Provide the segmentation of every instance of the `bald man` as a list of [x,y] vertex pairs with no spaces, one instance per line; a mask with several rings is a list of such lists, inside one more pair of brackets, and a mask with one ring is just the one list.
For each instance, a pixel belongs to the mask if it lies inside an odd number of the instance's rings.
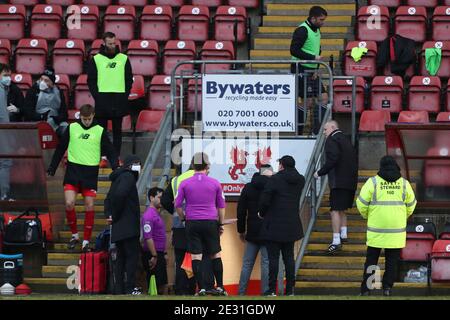
[[319,176],[328,175],[328,180],[330,192],[330,209],[333,232],[333,239],[328,248],[328,253],[331,254],[342,249],[342,242],[346,242],[348,237],[347,230],[347,219],[345,211],[352,207],[357,186],[358,174],[358,165],[356,152],[350,141],[339,128],[338,123],[333,120],[325,124],[323,133],[326,137],[325,151],[326,155],[326,162],[324,166],[314,174],[315,178],[319,178]]

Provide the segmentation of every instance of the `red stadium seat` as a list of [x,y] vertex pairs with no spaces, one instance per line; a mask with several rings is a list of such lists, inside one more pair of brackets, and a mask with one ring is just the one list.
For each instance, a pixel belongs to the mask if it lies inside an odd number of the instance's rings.
[[104,7],[111,5],[112,1],[113,0],[81,0],[81,4],[89,5],[93,5],[97,6]]
[[432,282],[446,282],[450,281],[450,240],[446,239],[436,240],[432,248],[431,257],[431,278]]
[[213,7],[217,7],[221,5],[222,4],[222,0],[191,0],[191,4],[195,6],[202,6]]
[[34,75],[41,74],[44,70],[46,65],[48,49],[47,41],[44,39],[21,39],[18,44],[16,48],[15,54],[16,64],[16,73],[29,73]]
[[0,4],[0,38],[5,39],[14,40],[18,40],[24,38],[25,33],[26,10],[24,5],[18,5]]
[[56,41],[53,52],[53,66],[56,73],[64,73],[70,75],[80,75],[83,71],[83,65],[85,58],[85,48],[83,40],[77,39],[62,39]]
[[178,19],[178,39],[182,40],[205,41],[208,39],[209,29],[209,11],[208,7],[204,6],[197,6],[185,5],[180,8]]
[[144,110],[142,111],[141,111],[138,117],[136,125],[136,131],[143,132],[155,132],[159,130],[162,119],[166,111]]
[[134,100],[145,97],[145,86],[144,77],[141,75],[134,75],[133,78],[133,82],[130,94],[128,100]]
[[165,5],[173,7],[181,7],[186,2],[183,0],[155,0],[154,3],[156,5],[161,5],[159,6]]
[[[234,60],[234,47],[232,41],[218,41],[210,40],[205,42],[200,52],[200,60]],[[228,70],[231,68],[231,64],[206,64],[203,70],[203,65],[201,70],[206,73],[214,71]]]
[[[104,41],[101,39],[98,39],[94,40],[91,46],[91,48],[89,52],[89,58],[91,58],[99,52],[102,45],[103,45]],[[119,50],[122,51],[122,48],[120,40],[116,38],[116,45],[119,46]]]
[[407,0],[406,3],[409,6],[421,6],[425,7],[432,8],[436,7],[438,4],[438,0]]
[[425,42],[422,48],[421,59],[421,75],[429,75],[428,69],[426,71],[425,54],[425,50],[428,48],[436,48],[441,49],[441,63],[436,75],[436,76],[440,77],[444,77],[446,78],[450,77],[450,41],[435,41],[431,42]]
[[[447,159],[433,159],[431,160],[425,160],[424,173],[424,187],[446,187],[450,186],[450,161]],[[450,153],[450,147],[448,139],[450,135],[446,134],[447,141],[444,140],[444,143],[447,142],[447,145],[437,146],[430,148],[427,152],[427,156],[444,157],[448,157]]]
[[202,111],[202,80],[197,78],[197,82],[195,79],[190,79],[188,83],[188,99],[186,112],[195,112],[197,109],[197,113]]
[[9,40],[7,39],[0,39],[0,63],[7,64],[9,65],[9,62],[11,54],[11,45]]
[[450,240],[450,223],[448,222],[446,222],[446,223],[443,230],[439,236],[439,239],[442,240]]
[[[334,95],[333,102],[333,112],[342,113],[348,113],[352,112],[352,80],[333,80],[333,91]],[[356,103],[355,108],[356,112],[361,113],[364,109],[364,92],[366,85],[364,78],[360,77],[356,77]]]
[[69,109],[68,111],[67,109],[68,115],[68,122],[70,123],[74,122],[78,120],[80,116],[80,111],[77,109]]
[[69,105],[70,93],[70,88],[71,88],[70,84],[70,80],[68,75],[66,74],[56,74],[55,78],[55,82],[59,89],[63,92],[66,104]]
[[62,11],[62,7],[59,5],[36,5],[33,9],[31,17],[31,27],[30,36],[34,38],[41,38],[49,40],[56,40],[61,38],[62,20],[63,15]]
[[400,6],[401,2],[401,0],[369,0],[369,5],[375,5],[384,6],[392,8],[392,7],[396,7]]
[[26,73],[22,74],[12,74],[11,78],[13,83],[15,83],[19,88],[25,97],[27,91],[31,88],[32,84],[32,78],[30,74]]
[[381,6],[363,6],[358,10],[357,23],[357,32],[359,41],[360,40],[382,41],[389,36],[389,32],[390,23],[389,16],[389,11],[387,7]]
[[[345,75],[351,76],[374,77],[376,74],[376,65],[377,47],[376,42],[372,41],[350,41],[347,45],[345,55]],[[354,47],[367,48],[368,51],[362,58],[359,62],[355,62],[351,56],[351,52]]]
[[166,110],[167,105],[170,103],[171,80],[170,76],[160,75],[156,75],[158,76],[153,77],[149,89],[149,96],[148,105],[150,109],[155,110]]
[[246,27],[247,15],[245,7],[239,7],[221,6],[217,8],[216,14],[214,18],[215,34],[215,40],[223,41],[230,40],[235,41],[235,34],[234,30],[236,24],[237,32],[237,41],[241,43],[246,40]]
[[46,5],[47,4],[54,5],[69,6],[74,4],[75,2],[75,0],[45,0]]
[[[163,54],[163,73],[170,75],[176,64],[181,61],[186,60],[194,60],[196,55],[196,50],[194,41],[185,41],[171,40],[166,43]],[[193,72],[193,66],[189,64],[181,65],[177,70],[177,74],[181,74],[181,72]]]
[[128,46],[127,54],[131,63],[134,74],[148,76],[152,76],[157,73],[157,69],[158,61],[157,61],[159,49],[158,44],[155,40],[131,40]]
[[228,5],[233,6],[239,6],[249,8],[258,8],[259,4],[259,1],[257,0],[228,0]]
[[450,0],[444,0],[443,3],[443,4],[448,6],[449,4],[450,6]]
[[362,112],[360,120],[359,129],[360,132],[385,132],[385,123],[391,122],[391,116],[388,111],[380,110],[366,110]]
[[[98,30],[99,18],[99,10],[97,6],[91,5],[75,5],[68,8],[67,29],[68,27],[67,34],[68,38],[73,39],[79,39],[87,41],[92,41],[96,39]],[[79,25],[76,24],[79,22]]]
[[401,123],[429,123],[429,116],[427,111],[401,111],[398,118],[398,122]]
[[147,4],[147,0],[118,0],[117,3],[119,5],[129,5],[139,7],[143,7]]
[[172,27],[172,17],[173,15],[171,6],[165,6],[149,5],[144,7],[142,14],[140,18],[141,23],[140,26],[140,39],[147,39],[159,41],[167,41],[171,39]]
[[440,98],[441,82],[439,77],[432,77],[415,76],[411,80],[408,97],[408,110],[422,110],[430,112],[436,112],[436,113],[440,111]]
[[104,32],[113,32],[119,40],[125,41],[129,41],[134,39],[134,34],[136,14],[134,6],[125,5],[121,6],[112,5],[107,7],[103,20],[104,26]]
[[9,0],[10,3],[14,5],[18,5],[33,6],[38,4],[39,2],[39,0]]
[[371,110],[386,110],[397,113],[401,111],[402,109],[403,81],[401,77],[397,76],[378,76],[373,78],[371,90],[371,94],[370,107]]
[[436,41],[440,40],[441,41],[450,41],[450,6],[440,6],[435,8],[432,18],[432,39]]
[[450,111],[450,80],[449,80],[447,85],[446,96],[445,102],[446,106],[445,110]]
[[95,106],[95,102],[89,90],[87,83],[87,74],[83,74],[78,77],[78,78],[76,82],[74,93],[74,106],[76,109],[80,109],[82,105],[86,104],[90,104],[94,106]]
[[[122,131],[130,131],[132,130],[132,126],[131,119],[130,115],[126,115],[128,116],[124,116],[122,120]],[[112,131],[112,121],[110,120],[108,120],[108,125],[107,129],[108,131]]]
[[406,247],[401,250],[400,257],[402,261],[406,261],[423,262],[427,261],[428,257],[432,250],[433,245],[434,241],[435,243],[436,231],[435,227],[433,223],[425,223],[421,224],[408,224],[406,229],[407,233],[406,238]]
[[436,122],[449,122],[450,120],[450,112],[441,112],[437,115]]
[[419,42],[424,42],[426,38],[427,18],[426,7],[418,7],[400,6],[397,10],[395,16],[395,26],[394,33],[413,40]]

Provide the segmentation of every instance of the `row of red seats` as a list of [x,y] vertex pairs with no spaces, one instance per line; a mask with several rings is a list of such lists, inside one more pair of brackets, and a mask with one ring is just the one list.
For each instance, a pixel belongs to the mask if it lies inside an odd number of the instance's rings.
[[[389,111],[381,110],[366,110],[361,113],[361,116],[359,126],[359,132],[385,132],[385,124],[391,122],[391,114]],[[429,115],[427,111],[401,111],[398,118],[397,122],[404,123],[429,123]],[[450,122],[450,112],[440,112],[437,116],[436,121],[439,122]]]
[[433,282],[437,282],[450,281],[450,229],[447,224],[443,232],[438,239],[436,239],[434,225],[427,223],[426,224],[408,225],[407,232],[406,247],[401,250],[401,261],[418,262],[429,262],[429,266],[431,269],[429,273],[430,277]]
[[[378,51],[377,45],[375,41],[349,41],[346,47],[344,61],[345,65],[344,74],[350,76],[359,76],[371,78],[377,75],[376,59]],[[420,56],[420,74],[427,77],[430,73],[426,70],[425,57],[425,50],[428,48],[438,48],[442,50],[441,62],[440,67],[436,75],[437,77],[450,78],[450,41],[428,41],[423,44]],[[368,52],[364,55],[360,61],[356,62],[354,60],[351,56],[351,52],[354,47],[367,48]],[[406,72],[406,76],[414,76],[414,67],[412,64]],[[392,75],[390,71],[390,67],[386,66],[384,70],[384,75]]]
[[[369,0],[369,4],[372,5],[377,5],[389,7],[394,8],[392,7],[397,7],[403,4],[403,5],[416,6],[425,6],[423,7],[433,8],[439,5],[439,0]],[[450,0],[442,0],[441,4],[446,5],[450,5]]]
[[[61,5],[37,5],[33,8],[30,20],[30,37],[51,40],[56,40],[61,38],[64,24],[67,29],[67,37],[72,39],[93,40],[97,38],[100,17],[98,7],[89,5],[77,5],[69,8],[66,23],[63,23],[63,11]],[[149,40],[166,41],[172,39],[173,23],[173,15],[171,6],[159,6],[153,5],[145,6],[141,16],[137,20],[135,7],[128,5],[112,5],[107,7],[103,20],[103,32],[109,31],[115,33],[119,40],[129,41],[135,38],[135,30],[139,30],[140,38]],[[181,7],[177,20],[177,38],[183,40],[205,41],[209,39],[210,21],[210,15],[208,7],[187,5]],[[246,28],[247,14],[244,7],[219,6],[214,17],[214,39],[219,40],[234,40],[235,21],[237,21],[237,40],[242,43],[246,38]],[[26,12],[24,5],[0,5],[0,38],[15,40],[26,38],[25,32]],[[136,21],[140,21],[139,28],[136,28]]]
[[[402,111],[402,106],[404,99],[404,86],[403,79],[398,76],[377,76],[373,78],[370,90],[370,99],[369,105],[370,110],[384,110],[396,113]],[[441,107],[441,89],[442,87],[440,78],[435,76],[433,77],[415,76],[411,79],[407,96],[408,106],[408,110],[415,111],[426,111],[436,113],[440,111]],[[334,90],[333,111],[340,113],[346,113],[351,112],[352,102],[352,80],[333,80],[333,86]],[[368,88],[367,83],[362,77],[356,77],[356,112],[362,112],[364,108],[365,89]],[[450,87],[448,83],[446,98],[444,103],[446,111],[450,111]]]
[[[152,76],[158,73],[158,66],[161,62],[163,74],[170,74],[177,63],[182,60],[195,60],[197,54],[195,42],[189,41],[170,40],[166,43],[162,52],[162,62],[159,58],[160,53],[158,43],[154,40],[131,40],[126,51],[135,75]],[[100,39],[95,40],[87,57],[84,40],[70,39],[61,39],[56,41],[52,53],[53,66],[56,72],[71,75],[78,75],[82,73],[85,61],[97,53],[104,42]],[[48,45],[45,39],[21,39],[18,44],[15,53],[15,70],[19,73],[39,74],[43,71],[47,63]],[[234,44],[230,41],[220,41],[208,40],[203,45],[197,56],[203,60],[233,60],[235,52]],[[9,40],[0,39],[0,62],[9,63],[11,59],[11,45]],[[206,64],[205,71],[230,69],[230,64]],[[180,67],[180,69],[191,69],[190,65]]]
[[[389,12],[388,8],[384,6],[365,6],[358,9],[357,22],[357,29],[358,39],[363,40],[382,41],[389,36],[391,26]],[[412,39],[418,42],[424,42],[427,38],[428,25],[427,12],[426,7],[401,6],[397,8],[393,21],[393,33],[404,37]],[[448,31],[450,27],[450,5],[448,6],[439,6],[435,8],[430,20],[432,31],[430,40],[441,41],[450,40],[450,34]]]
[[[241,6],[251,8],[257,8],[259,5],[259,0],[192,0],[188,1],[184,0],[155,0],[151,1],[145,0],[117,0],[117,4],[122,5],[144,6],[151,3],[157,5],[167,5],[173,7],[179,7],[189,2],[194,5],[202,5],[212,7],[216,7],[225,4],[232,6]],[[76,0],[47,0],[43,1],[37,0],[8,0],[12,4],[20,4],[28,6],[34,6],[41,2],[45,2],[47,4],[52,4],[66,6],[75,4]],[[103,7],[111,5],[114,1],[110,0],[81,0],[80,3],[87,5],[94,5]]]

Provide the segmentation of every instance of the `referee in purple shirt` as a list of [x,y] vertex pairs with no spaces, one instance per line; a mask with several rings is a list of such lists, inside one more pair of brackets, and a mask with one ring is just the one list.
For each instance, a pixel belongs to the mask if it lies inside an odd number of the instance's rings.
[[[221,185],[217,180],[207,176],[209,168],[209,162],[208,157],[204,152],[195,154],[192,162],[195,173],[191,178],[185,180],[180,184],[175,202],[175,206],[180,219],[186,223],[186,232],[188,251],[192,257],[192,269],[199,288],[198,296],[203,296],[207,294],[203,281],[203,276],[201,268],[202,254],[204,251],[209,254],[212,262],[213,271],[217,287],[213,289],[212,294],[217,295],[228,295],[223,287],[223,267],[221,256],[220,236],[223,232],[223,224],[225,213],[225,199]],[[185,212],[183,212],[183,202],[185,202]]]

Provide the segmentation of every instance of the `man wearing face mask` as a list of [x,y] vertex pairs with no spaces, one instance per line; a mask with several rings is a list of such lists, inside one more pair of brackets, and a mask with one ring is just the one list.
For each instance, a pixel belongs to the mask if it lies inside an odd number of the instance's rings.
[[115,290],[114,294],[128,294],[137,295],[141,294],[140,288],[136,288],[136,273],[141,245],[140,244],[140,206],[139,197],[136,184],[138,180],[141,169],[141,163],[139,157],[135,155],[130,155],[125,158],[123,166],[111,173],[110,178],[112,182],[108,196],[108,208],[105,208],[105,215],[112,227],[111,234],[111,242],[116,244],[117,250],[117,258],[116,267],[114,271],[116,282]]
[[49,176],[53,177],[66,150],[68,150],[68,159],[66,172],[64,178],[64,191],[66,207],[66,216],[72,235],[68,245],[68,249],[73,250],[79,242],[79,238],[77,227],[77,218],[75,210],[75,203],[77,194],[81,193],[84,198],[86,214],[85,216],[84,235],[82,249],[85,253],[90,250],[89,245],[95,218],[94,205],[96,194],[99,169],[99,164],[101,156],[101,150],[105,150],[107,156],[115,169],[118,165],[117,157],[105,130],[101,126],[94,122],[94,106],[87,104],[80,107],[80,118],[77,122],[71,123],[62,137],[54,154],[50,165],[47,171]]
[[50,125],[61,138],[68,125],[67,120],[68,118],[67,107],[63,92],[55,85],[56,81],[56,75],[54,69],[51,67],[47,67],[45,71],[41,74],[40,78],[27,92],[25,100],[24,109],[25,121],[47,121]]
[[[324,24],[328,12],[323,8],[319,6],[314,6],[310,9],[308,19],[300,25],[293,33],[290,49],[293,61],[302,60],[315,60],[319,61],[323,60],[321,53],[321,34],[320,29]],[[312,118],[314,116],[313,127],[314,134],[318,133],[318,114],[318,108],[314,108],[315,102],[319,95],[319,84],[322,88],[321,90],[322,94],[321,98],[324,102],[328,99],[324,87],[319,81],[317,72],[319,67],[319,64],[301,64],[298,66],[299,80],[299,100],[306,99],[307,114],[305,126],[311,126]],[[303,123],[303,117],[304,109],[299,109],[299,123]],[[291,63],[291,72],[296,73],[296,65]],[[299,131],[303,131],[304,127],[300,124]],[[305,86],[305,76],[306,78],[306,89]]]
[[[24,99],[23,95],[18,86],[11,81],[11,70],[9,66],[5,64],[0,63],[0,89],[7,99],[6,104],[2,103],[0,109],[0,123],[11,122],[18,122],[22,121],[22,111],[24,103]],[[2,100],[4,97],[2,95]]]
[[[7,123],[16,121],[20,121],[20,109],[23,104],[23,97],[18,87],[11,83],[11,71],[8,65],[0,63],[0,123]],[[10,193],[10,169],[13,164],[11,159],[0,159],[0,201],[12,201],[13,199]],[[7,140],[3,141],[0,136],[0,145],[5,146],[9,145]]]
[[[96,117],[100,125],[107,129],[107,121],[112,119],[113,142],[116,153],[120,156],[122,140],[122,117],[128,114],[128,97],[132,88],[133,78],[132,67],[127,55],[120,53],[119,47],[116,44],[116,38],[114,33],[110,32],[106,32],[103,37],[104,42],[98,54],[96,54],[90,62],[88,68],[88,78],[87,80],[90,92],[95,100],[96,113]],[[104,157],[101,164],[102,167],[107,166]]]

